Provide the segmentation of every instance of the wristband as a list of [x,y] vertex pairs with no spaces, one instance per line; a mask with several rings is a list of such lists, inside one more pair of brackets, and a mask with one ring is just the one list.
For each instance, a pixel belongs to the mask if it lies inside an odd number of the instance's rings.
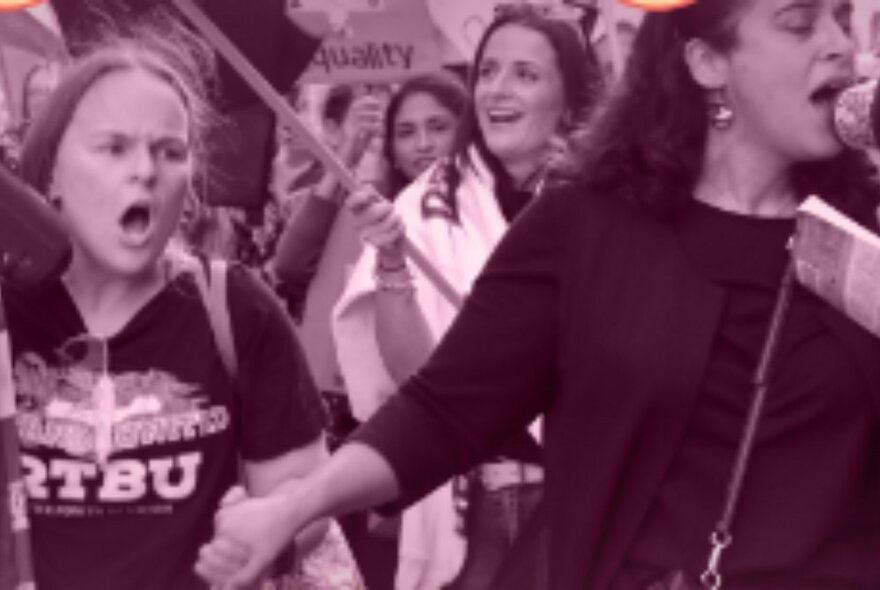
[[408,272],[408,268],[407,264],[405,260],[401,260],[401,262],[394,266],[385,266],[382,262],[382,258],[377,258],[376,268],[377,272],[390,273],[395,273],[404,271]]
[[376,286],[379,291],[410,295],[414,293],[415,287],[412,275],[405,263],[400,269],[390,270],[377,265],[374,274],[374,278]]

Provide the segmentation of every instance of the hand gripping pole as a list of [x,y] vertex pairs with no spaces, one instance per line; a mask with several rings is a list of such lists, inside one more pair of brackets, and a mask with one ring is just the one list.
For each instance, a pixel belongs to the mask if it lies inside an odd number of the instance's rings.
[[[304,145],[332,172],[336,175],[339,181],[347,190],[352,191],[357,187],[357,181],[349,169],[301,121],[291,106],[247,59],[228,38],[192,0],[172,0],[177,8],[228,62],[256,93],[272,110],[280,121],[295,131]],[[449,303],[458,309],[462,305],[463,297],[451,283],[446,279],[417,246],[405,236],[403,247],[406,255]]]

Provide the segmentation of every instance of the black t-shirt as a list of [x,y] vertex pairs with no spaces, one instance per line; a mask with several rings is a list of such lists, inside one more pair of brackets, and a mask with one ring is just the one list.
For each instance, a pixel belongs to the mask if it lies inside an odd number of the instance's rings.
[[209,539],[219,498],[237,480],[237,457],[257,461],[272,458],[315,440],[322,426],[323,413],[291,328],[280,305],[242,269],[231,269],[228,296],[239,367],[235,388],[217,352],[206,311],[191,276],[179,276],[140,310],[119,333],[103,341],[90,336],[67,290],[58,282],[37,293],[4,292],[12,344],[23,467],[28,491],[37,582],[40,589],[185,589],[206,587],[192,572],[198,547]]

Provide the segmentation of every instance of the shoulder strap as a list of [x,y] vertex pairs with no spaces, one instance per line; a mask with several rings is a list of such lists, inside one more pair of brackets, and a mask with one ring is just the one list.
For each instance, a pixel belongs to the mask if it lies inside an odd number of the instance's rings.
[[227,285],[228,265],[224,260],[210,259],[204,265],[200,264],[193,274],[208,315],[217,348],[227,372],[234,379],[237,374],[237,358],[228,302]]

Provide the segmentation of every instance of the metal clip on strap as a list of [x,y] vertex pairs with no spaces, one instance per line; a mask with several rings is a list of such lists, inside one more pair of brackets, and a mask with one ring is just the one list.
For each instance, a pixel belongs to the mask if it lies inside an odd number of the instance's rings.
[[754,392],[747,419],[729,481],[724,509],[715,529],[710,536],[711,549],[706,568],[700,577],[702,585],[709,590],[720,590],[722,582],[720,564],[723,552],[732,542],[731,526],[753,446],[768,387],[768,376],[777,351],[779,339],[790,302],[794,277],[794,264],[790,260],[783,275],[770,324],[753,380]]

